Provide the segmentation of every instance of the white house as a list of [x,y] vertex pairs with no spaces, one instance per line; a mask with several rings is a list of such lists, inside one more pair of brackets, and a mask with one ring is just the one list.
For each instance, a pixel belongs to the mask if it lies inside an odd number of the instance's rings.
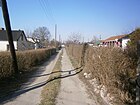
[[27,36],[27,41],[31,43],[32,43],[32,45],[33,49],[37,49],[42,48],[41,43],[40,45],[40,40],[36,38],[28,37]]
[[[12,30],[13,41],[15,49],[16,50],[21,51],[22,50],[26,50],[30,49],[29,43],[27,41],[24,31],[20,30],[14,30],[13,32]],[[9,51],[10,47],[9,46],[8,39],[7,35],[6,30],[2,29],[1,31],[0,29],[0,51]]]
[[122,49],[126,49],[128,41],[130,40],[128,35],[120,35],[118,36],[114,36],[110,37],[105,40],[102,41],[102,45],[108,47],[106,46],[111,47],[121,47]]

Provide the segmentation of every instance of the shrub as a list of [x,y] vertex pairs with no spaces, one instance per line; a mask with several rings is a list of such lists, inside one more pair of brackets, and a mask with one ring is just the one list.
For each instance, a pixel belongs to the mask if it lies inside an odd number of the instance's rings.
[[136,30],[129,34],[130,38],[129,46],[131,46],[135,47],[137,43],[138,40],[140,40],[140,28],[137,28]]
[[[16,51],[17,57],[17,59],[19,71],[28,71],[33,70],[30,68],[38,64],[39,63],[40,63],[49,57],[50,57],[50,55],[55,53],[55,49],[39,49],[37,50],[32,50],[20,52],[21,51],[17,52]],[[0,52],[0,79],[3,78],[8,77],[12,75],[13,75],[14,71],[13,69],[12,71],[11,56],[9,52]]]
[[[136,63],[138,59],[138,55],[139,57],[140,55],[139,56],[137,52],[139,51],[136,50],[140,50],[140,43],[139,42],[139,47],[137,46],[138,44],[139,39],[140,41],[140,28],[137,28],[136,30],[129,34],[130,40],[128,44],[128,49],[126,51],[128,55],[133,59],[131,60],[135,60]],[[139,49],[137,49],[138,47]],[[140,51],[138,52],[140,53]]]
[[6,52],[2,52],[1,54],[0,52],[0,78],[3,77],[10,76],[8,75],[12,74],[12,71],[13,73],[11,66],[12,68],[11,61],[10,53]]
[[[130,78],[133,78],[136,74],[136,66],[133,65],[134,63],[128,55],[123,51],[119,48],[115,48],[99,47],[95,48],[91,47],[88,47],[85,53],[84,60],[85,65],[84,68],[84,72],[91,73],[92,73],[92,78],[97,78],[100,82],[101,84],[105,85],[110,93],[118,99],[117,101],[119,101],[125,103],[130,103],[135,100],[135,95],[134,91],[135,85],[130,83]],[[69,45],[69,47],[67,47],[67,50],[70,56],[74,58],[80,63],[80,61],[82,57],[81,52],[83,52],[82,47],[83,49],[83,45]]]

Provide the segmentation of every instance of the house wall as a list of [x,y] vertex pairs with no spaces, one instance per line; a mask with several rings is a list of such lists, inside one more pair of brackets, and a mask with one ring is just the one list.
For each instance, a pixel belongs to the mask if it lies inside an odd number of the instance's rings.
[[34,49],[35,49],[35,47],[34,43],[33,43],[29,41],[27,41],[28,43],[28,48],[29,50]]
[[39,49],[40,48],[39,43],[35,43],[35,49]]
[[122,48],[125,49],[126,49],[128,41],[130,41],[130,39],[122,39]]
[[[8,46],[6,45],[9,45],[8,41],[0,41],[0,51],[7,51],[8,50]],[[15,50],[17,50],[17,42],[15,40],[14,43]]]
[[24,38],[24,34],[23,36],[22,34],[18,40],[18,44],[17,42],[18,47],[18,51],[21,51],[31,49],[28,47],[30,47],[25,37]]
[[37,49],[42,48],[41,43],[40,45],[40,40],[35,38],[28,37],[27,39],[29,44],[32,49]]

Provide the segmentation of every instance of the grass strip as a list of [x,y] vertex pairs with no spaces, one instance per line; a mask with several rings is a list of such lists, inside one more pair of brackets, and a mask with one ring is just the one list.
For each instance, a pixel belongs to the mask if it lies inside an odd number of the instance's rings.
[[[39,105],[55,105],[56,102],[55,101],[57,96],[60,89],[60,87],[61,79],[58,79],[54,80],[48,83],[43,89],[42,94],[41,92],[42,97],[41,102]],[[61,69],[61,59],[62,53],[61,53],[57,62],[52,72],[60,71]],[[61,74],[61,72],[56,72],[58,73],[54,73],[50,75],[49,80],[51,80],[55,78],[55,77],[59,77]]]

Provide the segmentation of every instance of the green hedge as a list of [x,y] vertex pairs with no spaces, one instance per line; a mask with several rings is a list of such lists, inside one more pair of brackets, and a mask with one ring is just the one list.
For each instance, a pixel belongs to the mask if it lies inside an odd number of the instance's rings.
[[[17,57],[18,67],[20,71],[29,71],[32,69],[30,68],[40,63],[48,58],[57,51],[54,49],[39,49],[37,50],[33,50],[18,52],[16,52]],[[0,79],[3,78],[8,77],[12,75],[13,75],[14,71],[12,68],[11,57],[10,53],[8,52],[0,52]]]

